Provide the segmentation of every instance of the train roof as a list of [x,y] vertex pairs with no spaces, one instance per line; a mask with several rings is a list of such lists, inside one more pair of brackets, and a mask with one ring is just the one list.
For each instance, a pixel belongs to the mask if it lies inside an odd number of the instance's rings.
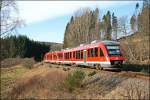
[[99,40],[95,40],[93,41],[89,44],[79,44],[81,45],[73,48],[67,48],[60,50],[62,51],[57,51],[47,52],[50,53],[59,53],[72,51],[81,50],[89,48],[97,47],[102,44],[105,45],[119,45],[120,43],[116,41],[105,40],[103,41]]
[[93,41],[89,44],[81,44],[81,45],[74,48],[70,48],[70,49],[68,48],[63,50],[66,52],[70,51],[71,50],[73,51],[78,50],[82,50],[88,48],[98,47],[100,44],[109,45],[119,45],[120,43],[116,41],[105,40],[103,41],[99,40],[95,40]]

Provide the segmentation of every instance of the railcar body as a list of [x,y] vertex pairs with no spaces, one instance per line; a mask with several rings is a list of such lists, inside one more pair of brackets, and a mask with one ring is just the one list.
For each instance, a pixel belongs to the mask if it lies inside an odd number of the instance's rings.
[[99,69],[105,68],[106,69],[116,69],[121,68],[122,65],[124,60],[125,60],[124,56],[123,56],[119,42],[113,41],[93,41],[91,44],[81,45],[77,47],[69,49],[67,49],[59,51],[49,52],[45,54],[44,59],[45,62],[58,63],[67,64],[71,64],[84,65],[93,66]]

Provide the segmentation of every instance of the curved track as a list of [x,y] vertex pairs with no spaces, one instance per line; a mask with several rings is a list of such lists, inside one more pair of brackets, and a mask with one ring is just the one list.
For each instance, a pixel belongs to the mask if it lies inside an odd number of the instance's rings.
[[[99,70],[92,68],[86,67],[76,66],[72,65],[74,66],[68,65],[61,65],[62,67],[66,67],[73,68],[78,67],[86,71],[96,71],[98,73],[102,73],[115,75],[120,76],[126,77],[137,78],[141,79],[148,80],[150,79],[150,76],[141,72],[137,72],[127,71],[122,71],[108,70]],[[56,65],[58,64],[54,64],[52,65]]]

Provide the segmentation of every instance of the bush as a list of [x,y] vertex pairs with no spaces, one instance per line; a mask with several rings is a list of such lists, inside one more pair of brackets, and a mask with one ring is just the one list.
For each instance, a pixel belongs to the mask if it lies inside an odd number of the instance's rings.
[[32,58],[25,58],[22,63],[23,66],[27,68],[31,69],[35,63],[35,60]]
[[129,84],[125,85],[125,88],[124,86],[123,91],[119,92],[119,95],[123,97],[123,99],[132,100],[132,99],[139,100],[148,100],[149,98],[149,93],[146,89],[142,89],[144,88],[144,83],[143,85],[142,81],[141,81],[137,80],[139,81],[130,82]]
[[71,73],[69,73],[67,78],[64,83],[65,87],[71,92],[76,88],[81,86],[81,83],[82,81],[85,77],[85,73],[82,71],[78,69],[76,70]]
[[22,60],[21,58],[9,58],[2,60],[0,63],[1,63],[1,67],[6,68],[7,67],[11,67],[19,64],[23,61]]
[[69,71],[71,69],[69,68],[63,68],[64,71]]

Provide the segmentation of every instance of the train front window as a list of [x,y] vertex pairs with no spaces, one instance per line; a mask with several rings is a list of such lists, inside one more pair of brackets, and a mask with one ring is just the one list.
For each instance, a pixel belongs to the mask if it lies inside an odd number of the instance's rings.
[[121,54],[119,45],[107,45],[106,48],[107,46],[108,54],[111,56],[118,56],[119,55],[120,57]]

